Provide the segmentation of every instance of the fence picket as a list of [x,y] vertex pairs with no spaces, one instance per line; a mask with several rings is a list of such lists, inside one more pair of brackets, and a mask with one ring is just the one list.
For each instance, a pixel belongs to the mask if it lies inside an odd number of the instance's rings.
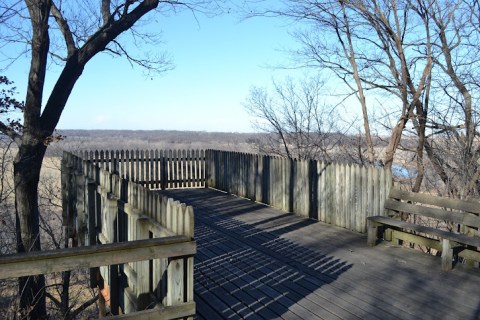
[[208,186],[270,205],[286,211],[290,211],[306,217],[312,217],[321,221],[361,232],[366,230],[365,220],[368,215],[383,214],[383,204],[392,184],[392,176],[390,171],[379,168],[292,159],[214,150],[163,150],[106,152],[102,150],[88,153],[84,152],[84,157],[104,168],[111,170],[117,168],[120,176],[140,183],[146,187],[155,189],[203,187]]

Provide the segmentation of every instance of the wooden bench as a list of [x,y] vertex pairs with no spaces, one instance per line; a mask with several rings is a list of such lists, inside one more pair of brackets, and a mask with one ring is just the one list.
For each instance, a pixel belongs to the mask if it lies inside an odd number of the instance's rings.
[[[475,200],[462,200],[446,198],[411,192],[403,191],[392,188],[384,206],[386,211],[386,216],[373,216],[367,218],[368,236],[367,244],[374,247],[383,228],[383,239],[400,245],[405,241],[441,251],[442,261],[442,269],[448,271],[452,269],[454,259],[461,257],[470,264],[480,261],[480,235],[479,231],[480,223],[480,202]],[[406,222],[401,220],[402,214],[404,218],[409,216]],[[451,231],[447,231],[449,226]]]

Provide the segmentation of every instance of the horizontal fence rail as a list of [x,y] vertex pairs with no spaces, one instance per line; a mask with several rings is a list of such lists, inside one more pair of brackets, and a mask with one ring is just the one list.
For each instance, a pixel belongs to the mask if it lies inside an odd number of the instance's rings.
[[98,151],[83,151],[76,153],[85,160],[89,160],[103,169],[108,171],[117,173],[123,178],[137,183],[150,189],[165,189],[186,188],[205,187],[205,152],[202,150],[102,150]]
[[206,150],[207,186],[270,205],[277,208],[345,228],[359,232],[366,232],[366,216],[383,215],[383,206],[392,184],[392,176],[390,171],[382,168],[343,164],[311,160],[298,160],[278,157],[212,150]]
[[[153,254],[155,252],[146,248],[131,251],[132,259],[125,263],[119,263],[106,267],[100,267],[99,272],[110,292],[110,306],[112,311],[120,309],[127,314],[143,310],[152,305],[157,305],[155,312],[172,306],[181,313],[172,318],[183,317],[187,311],[189,317],[195,315],[195,306],[193,298],[193,253],[185,248],[193,244],[194,228],[194,217],[193,208],[167,197],[163,196],[121,176],[115,171],[108,171],[102,168],[99,162],[83,159],[65,151],[62,161],[62,178],[63,220],[65,225],[70,232],[69,237],[75,238],[80,246],[116,244],[142,240],[182,237],[185,247],[178,247],[178,252],[159,258],[150,257],[149,261],[137,261],[135,254],[145,249]],[[92,274],[92,284],[96,285],[96,276]]]
[[156,258],[171,258],[188,255],[193,255],[196,249],[195,242],[184,236],[172,236],[167,237],[126,242],[113,243],[102,245],[89,246],[69,248],[26,253],[6,255],[1,257],[0,262],[0,279],[5,279],[72,270],[78,268],[91,268],[131,262],[134,262]]
[[211,187],[273,206],[280,209],[359,232],[366,232],[366,216],[384,214],[383,205],[392,185],[392,172],[383,168],[309,160],[295,160],[281,157],[212,150],[200,151],[174,151],[156,150],[154,151],[90,151],[81,153],[84,159],[90,159],[107,170],[118,173],[125,178],[133,178],[147,188],[154,189],[201,187]]

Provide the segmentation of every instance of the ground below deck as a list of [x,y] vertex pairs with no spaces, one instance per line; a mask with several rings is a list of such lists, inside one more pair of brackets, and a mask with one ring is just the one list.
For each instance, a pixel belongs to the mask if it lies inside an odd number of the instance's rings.
[[480,319],[480,270],[457,266],[449,273],[442,272],[440,258],[426,255],[407,249],[393,247],[388,243],[382,243],[373,248],[367,247],[365,235],[299,217],[244,199],[209,189],[161,191],[167,195],[193,206],[195,211],[195,238],[198,246],[195,261],[195,298],[197,305],[197,319],[434,319],[460,319],[471,320]]

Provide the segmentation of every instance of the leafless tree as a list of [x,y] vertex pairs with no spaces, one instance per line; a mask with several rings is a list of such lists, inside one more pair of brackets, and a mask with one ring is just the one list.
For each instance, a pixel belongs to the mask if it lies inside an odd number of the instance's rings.
[[[0,131],[14,141],[18,148],[14,163],[14,184],[16,207],[17,235],[17,252],[28,252],[41,250],[40,231],[40,220],[38,186],[42,161],[49,143],[68,99],[77,81],[83,73],[85,67],[92,58],[102,52],[126,57],[130,61],[148,69],[161,72],[171,68],[164,56],[139,58],[130,52],[122,35],[131,35],[137,40],[141,39],[148,40],[152,39],[135,28],[138,21],[154,14],[158,15],[183,8],[191,10],[210,10],[215,3],[211,1],[188,1],[184,2],[152,0],[134,1],[118,1],[102,0],[95,4],[91,2],[70,2],[51,0],[7,0],[2,6],[5,14],[16,13],[12,16],[2,15],[3,22],[0,26],[1,46],[23,44],[25,50],[31,58],[27,92],[23,109],[23,120],[19,122],[0,121]],[[20,294],[20,306],[24,317],[38,319],[47,317],[45,294],[45,276],[32,276],[19,279]],[[51,93],[44,99],[44,83],[50,61],[60,65],[61,71]]]
[[283,83],[274,82],[272,93],[265,88],[253,87],[244,105],[246,109],[255,119],[254,125],[262,131],[270,134],[266,136],[268,143],[264,145],[264,152],[282,155],[292,158],[303,159],[316,159],[331,160],[331,152],[340,141],[338,132],[342,131],[342,121],[335,107],[326,105],[323,99],[323,83],[318,76],[305,79],[297,82],[290,78]]
[[[411,190],[419,191],[426,173],[426,165],[442,180],[451,195],[464,196],[478,187],[478,144],[476,140],[477,110],[476,105],[478,97],[471,91],[478,89],[479,23],[479,7],[477,1],[416,0],[330,1],[288,0],[282,8],[257,11],[259,15],[293,18],[301,28],[293,34],[300,44],[300,49],[292,51],[295,67],[312,67],[335,75],[346,84],[346,93],[356,94],[362,106],[365,133],[371,125],[366,111],[372,112],[378,105],[372,104],[377,98],[388,102],[387,113],[396,120],[389,129],[388,144],[385,150],[384,161],[386,168],[391,167],[402,136],[415,137],[416,146],[413,150],[417,173]],[[456,157],[448,156],[440,147],[440,141],[450,148],[457,145]],[[459,179],[460,170],[464,170],[463,180]],[[412,128],[406,126],[410,121]]]

